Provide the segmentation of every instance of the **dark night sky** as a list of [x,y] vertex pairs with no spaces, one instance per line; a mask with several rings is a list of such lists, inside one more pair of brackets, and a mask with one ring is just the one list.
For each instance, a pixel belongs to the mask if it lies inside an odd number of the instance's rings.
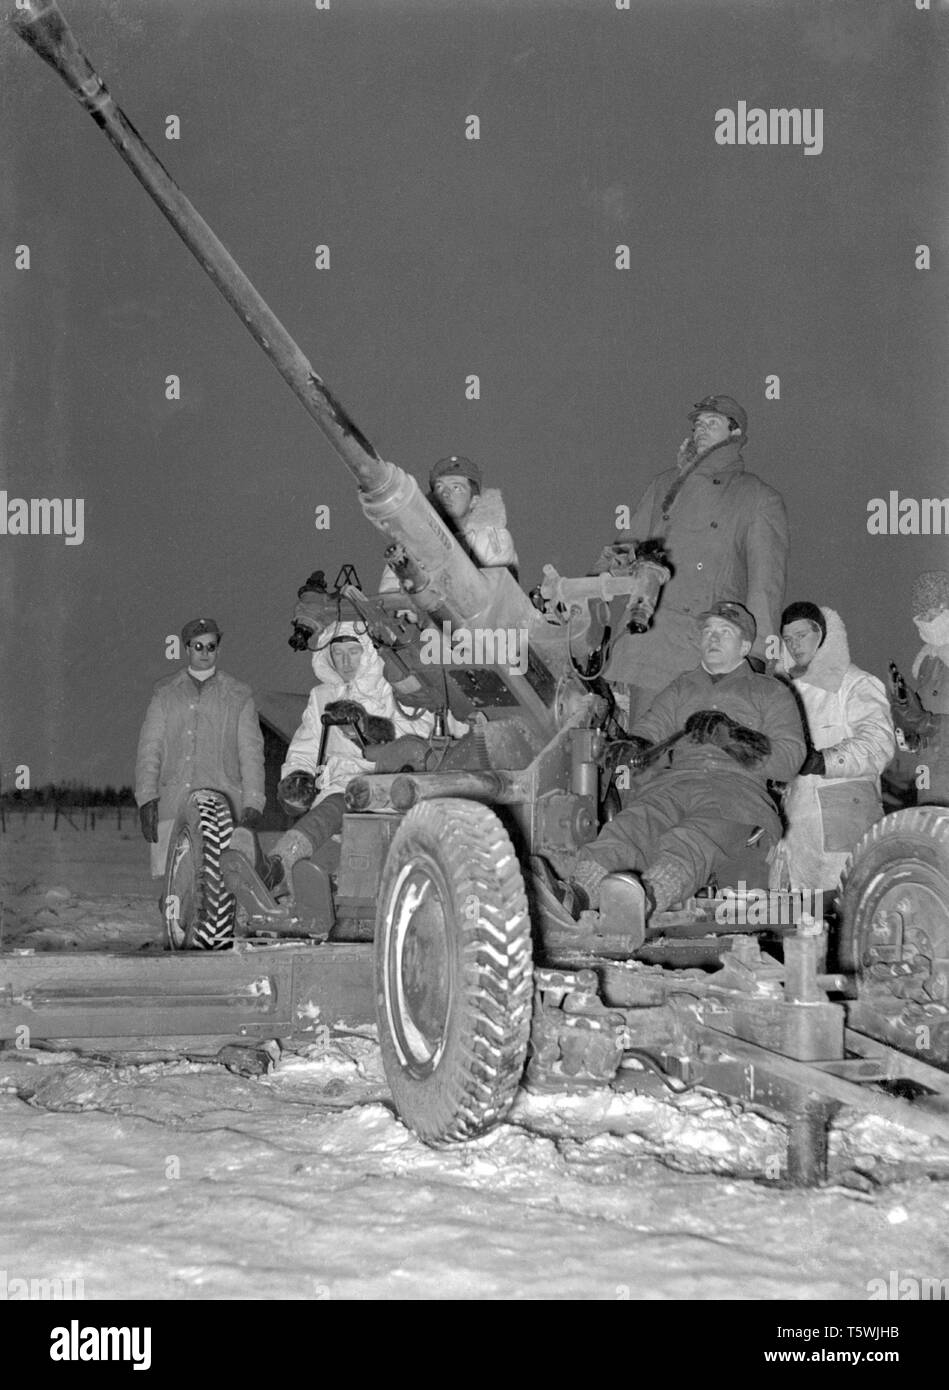
[[[445,452],[469,453],[504,491],[526,582],[550,559],[564,573],[583,573],[611,533],[615,506],[635,503],[652,474],[673,461],[691,403],[713,390],[737,395],[751,415],[746,464],[784,492],[793,528],[789,593],[840,609],[857,662],[881,673],[888,655],[907,665],[916,651],[907,594],[919,569],[949,566],[946,537],[867,535],[867,500],[894,490],[913,498],[947,495],[947,6],[917,12],[913,0],[634,0],[628,13],[609,0],[333,0],[328,13],[303,0],[62,0],[64,12],[110,90],[383,454],[420,476]],[[85,543],[67,547],[59,537],[0,537],[3,617],[0,754],[6,787],[16,764],[29,763],[34,780],[131,781],[139,725],[153,681],[170,671],[163,640],[194,614],[213,613],[226,631],[223,666],[260,689],[307,689],[310,666],[285,645],[296,588],[311,570],[353,560],[371,588],[384,542],[362,518],[350,481],[333,453],[103,137],[50,70],[7,30],[0,37],[2,379],[0,383],[0,485],[12,496],[85,498]],[[748,105],[823,108],[824,149],[717,146],[714,111]],[[331,506],[330,533],[313,530],[314,505]],[[465,374],[481,375],[481,401],[465,401]],[[914,269],[914,247],[930,244],[934,268]],[[313,268],[315,244],[330,244],[331,270]],[[614,269],[616,243],[631,245],[632,269]],[[166,374],[181,376],[182,400],[164,400]],[[14,270],[14,246],[30,245],[32,269]],[[781,401],[765,401],[765,377],[780,375]],[[181,140],[164,140],[167,114],[181,117]],[[480,116],[480,142],[463,138],[468,113]]]

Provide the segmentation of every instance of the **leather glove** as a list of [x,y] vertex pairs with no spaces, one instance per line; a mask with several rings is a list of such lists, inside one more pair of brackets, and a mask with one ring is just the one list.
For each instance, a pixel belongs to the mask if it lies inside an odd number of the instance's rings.
[[364,751],[364,756],[374,763],[374,773],[395,773],[403,771],[424,771],[430,746],[427,740],[414,735],[406,735],[387,743],[368,747]]
[[254,831],[263,819],[263,811],[249,806],[244,809],[239,825]]
[[358,701],[347,699],[340,699],[326,703],[322,718],[324,722],[332,724],[349,722],[355,724],[367,715],[364,708]]
[[385,744],[394,741],[396,737],[395,728],[392,720],[387,717],[368,714],[365,720],[365,736],[368,744],[373,745]]
[[303,770],[293,770],[281,779],[277,788],[277,802],[288,815],[300,815],[308,811],[316,795],[316,780],[314,774]]
[[158,799],[153,799],[140,806],[139,811],[141,830],[145,841],[151,843],[158,843],[158,811],[159,803]]
[[358,734],[364,737],[367,712],[361,704],[353,700],[342,699],[328,702],[321,716],[324,726],[332,726],[351,725]]
[[821,776],[825,775],[826,769],[824,756],[823,752],[814,749],[810,749],[804,762],[799,770],[799,775],[817,775]]
[[379,744],[391,741],[395,738],[395,728],[390,718],[369,714],[360,703],[350,700],[339,700],[328,703],[322,717],[325,725],[351,725],[364,749],[367,744]]
[[712,742],[719,742],[719,731],[729,728],[733,723],[727,715],[720,711],[703,710],[693,713],[687,720],[685,726],[685,733],[693,738],[697,743]]
[[715,737],[712,741],[743,767],[752,767],[764,762],[771,752],[771,741],[765,734],[729,720],[729,726],[720,737]]

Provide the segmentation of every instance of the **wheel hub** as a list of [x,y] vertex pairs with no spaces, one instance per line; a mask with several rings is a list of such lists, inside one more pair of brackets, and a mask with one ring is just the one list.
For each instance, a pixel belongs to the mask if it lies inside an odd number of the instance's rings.
[[194,911],[195,881],[195,858],[193,844],[187,830],[183,829],[179,834],[174,847],[169,878],[170,890],[165,897],[164,915],[170,942],[173,948],[181,948],[184,943],[184,924],[190,921]]
[[443,1050],[452,997],[447,933],[449,929],[444,896],[435,870],[413,865],[404,872],[394,894],[389,935],[390,967],[388,977],[393,983],[385,1003],[394,1041],[402,1063],[417,1075],[427,1075],[436,1067]]
[[861,998],[884,1011],[902,1036],[906,1049],[928,1055],[944,1066],[949,1059],[949,903],[932,886],[917,881],[892,884],[880,896],[860,941],[858,990]]

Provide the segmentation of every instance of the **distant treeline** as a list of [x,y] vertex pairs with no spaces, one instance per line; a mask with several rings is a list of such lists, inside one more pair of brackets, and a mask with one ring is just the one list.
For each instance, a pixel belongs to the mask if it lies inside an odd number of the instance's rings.
[[62,783],[47,783],[36,788],[8,790],[0,794],[0,804],[10,810],[57,808],[102,808],[135,807],[134,789],[129,785],[118,788],[112,786],[94,787],[74,781]]

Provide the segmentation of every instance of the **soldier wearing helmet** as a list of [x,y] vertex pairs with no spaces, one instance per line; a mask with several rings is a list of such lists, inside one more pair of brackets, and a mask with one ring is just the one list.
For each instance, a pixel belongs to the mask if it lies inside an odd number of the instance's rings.
[[180,642],[187,656],[187,665],[156,683],[140,734],[136,765],[136,800],[139,807],[142,834],[150,846],[152,875],[159,878],[164,872],[169,839],[176,818],[193,790],[207,786],[226,794],[241,826],[252,829],[261,822],[265,799],[263,739],[250,687],[217,668],[222,632],[213,618],[196,618],[183,625]]
[[[663,537],[674,575],[665,586],[651,628],[643,634],[623,634],[614,645],[606,676],[616,689],[622,705],[628,697],[630,725],[670,681],[696,665],[699,615],[722,600],[745,604],[756,620],[757,636],[751,658],[763,659],[767,636],[778,633],[784,596],[788,545],[788,525],[784,503],[778,491],[747,470],[741,454],[748,435],[748,414],[732,396],[718,394],[704,397],[688,412],[692,430],[679,448],[676,465],[655,476],[634,511],[628,531],[615,537],[620,543]],[[609,568],[615,554],[607,546],[596,566],[598,572]]]
[[[461,541],[475,563],[482,568],[508,567],[516,579],[518,560],[511,534],[508,529],[505,505],[499,488],[483,488],[482,470],[479,465],[462,455],[452,454],[438,461],[430,470],[429,486],[430,500]],[[398,589],[398,581],[393,570],[387,566],[380,582],[380,593]]]

